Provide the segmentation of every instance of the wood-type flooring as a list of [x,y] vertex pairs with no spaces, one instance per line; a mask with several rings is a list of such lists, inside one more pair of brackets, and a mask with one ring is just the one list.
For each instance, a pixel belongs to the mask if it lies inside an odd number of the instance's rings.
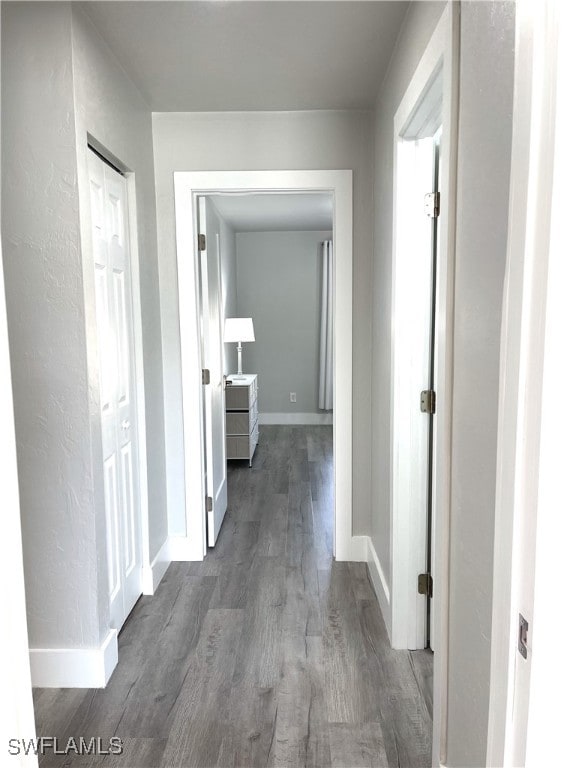
[[172,563],[153,597],[141,597],[119,636],[119,663],[105,689],[35,689],[34,694],[38,735],[58,737],[61,751],[71,737],[101,737],[104,749],[113,735],[123,739],[123,755],[54,755],[49,748],[40,761],[41,768],[57,766],[120,768],[301,768],[390,766],[425,768],[431,764],[431,653],[392,651],[365,564],[332,561],[333,511],[332,428],[262,426],[252,469],[244,462],[229,462],[229,507],[217,544],[202,563]]

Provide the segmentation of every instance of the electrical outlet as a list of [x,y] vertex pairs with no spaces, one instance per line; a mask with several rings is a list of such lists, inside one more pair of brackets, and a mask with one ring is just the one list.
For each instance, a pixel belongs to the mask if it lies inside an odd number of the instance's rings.
[[290,402],[292,403],[296,403],[296,394],[295,392],[291,392],[290,395]]

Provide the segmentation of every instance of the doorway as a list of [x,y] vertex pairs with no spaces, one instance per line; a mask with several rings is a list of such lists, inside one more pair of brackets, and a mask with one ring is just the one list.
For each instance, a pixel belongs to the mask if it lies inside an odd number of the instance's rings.
[[[391,527],[392,585],[381,601],[394,649],[433,647],[433,763],[444,764],[447,736],[450,522],[452,443],[453,328],[456,201],[456,160],[458,105],[459,15],[451,4],[443,14],[396,111],[394,123],[392,282],[392,363],[390,459],[391,473]],[[395,328],[398,319],[416,338],[416,356],[414,360],[403,349]],[[421,262],[407,267],[417,252]],[[408,381],[411,391],[398,387]],[[426,202],[433,221],[427,217]],[[420,585],[428,594],[420,594]]]
[[328,454],[332,454],[333,390],[333,299],[332,271],[333,197],[331,193],[221,193],[198,197],[200,328],[203,381],[203,407],[207,546],[214,546],[225,515],[228,498],[227,470],[256,465],[255,473],[268,467],[255,454],[262,431],[267,453],[276,440],[295,439],[300,426],[313,444],[321,432]]
[[327,192],[334,196],[334,397],[334,461],[335,473],[334,532],[333,553],[337,560],[365,561],[365,537],[353,535],[352,524],[352,205],[352,172],[348,170],[335,171],[283,171],[175,172],[177,258],[179,297],[180,344],[182,367],[185,481],[186,489],[186,535],[182,543],[189,559],[202,560],[206,553],[205,489],[203,463],[203,396],[201,378],[201,341],[199,323],[199,259],[190,259],[190,253],[197,253],[199,232],[196,201],[197,197],[218,193],[276,193]]
[[128,206],[128,185],[125,176],[109,162],[94,151],[88,151],[88,165],[92,235],[92,258],[94,273],[98,356],[100,367],[100,410],[102,438],[108,586],[111,627],[119,631],[142,592],[142,556],[137,400],[135,388],[136,354],[135,350]]

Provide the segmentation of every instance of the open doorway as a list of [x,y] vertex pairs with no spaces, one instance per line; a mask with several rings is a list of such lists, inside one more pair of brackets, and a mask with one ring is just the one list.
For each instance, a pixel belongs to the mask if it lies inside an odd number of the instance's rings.
[[352,430],[351,415],[352,393],[352,173],[348,171],[255,171],[251,172],[175,172],[175,181],[180,331],[182,369],[186,499],[186,536],[182,543],[189,559],[202,560],[207,552],[206,517],[206,474],[204,470],[204,394],[202,380],[200,258],[190,259],[190,252],[198,253],[202,243],[198,214],[198,200],[214,194],[325,193],[332,197],[334,208],[333,236],[334,250],[333,299],[334,317],[334,463],[335,469],[334,492],[334,531],[332,552],[337,560],[360,561],[365,559],[365,542],[363,537],[352,535]]
[[[200,225],[200,319],[202,364],[207,546],[214,547],[229,503],[227,469],[254,467],[256,472],[269,469],[280,442],[294,440],[315,446],[313,465],[318,470],[318,445],[327,465],[319,469],[326,498],[333,499],[332,454],[333,390],[333,203],[331,193],[250,194],[232,193],[199,197],[198,218]],[[329,517],[329,552],[332,556],[333,502],[320,505]],[[255,456],[260,439],[264,444]]]

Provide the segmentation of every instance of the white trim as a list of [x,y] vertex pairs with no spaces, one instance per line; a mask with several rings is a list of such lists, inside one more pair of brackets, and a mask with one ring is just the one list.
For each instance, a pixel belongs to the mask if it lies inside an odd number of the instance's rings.
[[258,418],[259,425],[333,425],[333,415],[330,411],[329,413],[259,413]]
[[371,579],[383,616],[387,631],[390,637],[391,625],[391,599],[390,590],[382,566],[371,537],[367,537],[367,558],[368,568]]
[[260,193],[328,191],[334,195],[334,222],[333,233],[335,269],[334,303],[335,326],[334,439],[335,500],[334,553],[337,560],[358,560],[358,551],[364,548],[353,541],[352,528],[352,295],[353,275],[352,170],[313,171],[224,171],[174,172],[176,219],[176,233],[183,405],[185,487],[186,491],[186,547],[195,560],[202,560],[205,554],[204,474],[203,467],[201,363],[198,323],[198,259],[190,256],[196,252],[197,234],[195,196],[235,192],[256,192]]
[[[397,111],[394,123],[394,150],[393,197],[397,199],[397,145],[403,130],[408,124],[440,69],[442,73],[442,142],[440,175],[442,214],[439,220],[437,267],[436,354],[435,364],[436,374],[435,461],[433,499],[435,511],[435,528],[433,532],[434,572],[435,579],[434,592],[433,632],[435,645],[434,664],[434,709],[432,762],[435,767],[446,761],[448,678],[449,562],[450,520],[453,340],[454,269],[459,68],[459,4],[448,3],[431,38]],[[396,483],[394,457],[394,435],[391,434],[390,444],[392,473],[391,492],[392,526],[392,555],[390,631],[392,647],[403,647],[398,642],[406,637],[406,611],[414,586],[403,581],[400,553],[407,548],[398,533],[408,528],[400,525],[398,510],[394,506],[393,489]],[[394,221],[393,252],[396,252],[396,225]]]
[[170,562],[180,562],[195,561],[201,559],[197,557],[198,547],[188,538],[184,536],[172,536],[168,538],[167,551],[169,555]]
[[118,655],[117,630],[111,629],[99,648],[90,649],[78,648],[56,649],[30,649],[30,659],[32,683],[32,687],[53,688],[104,688],[108,682],[118,662]]
[[143,565],[142,586],[144,595],[153,595],[170,565],[171,559],[171,543],[169,538],[164,543],[157,554],[149,565]]
[[346,561],[351,562],[367,562],[367,547],[368,537],[364,535],[357,535],[351,537],[348,545]]
[[[142,316],[140,284],[140,259],[138,247],[137,200],[135,172],[126,173],[128,204],[128,218],[130,253],[134,358],[134,387],[136,399],[137,431],[137,453],[139,477],[139,504],[142,570],[152,568],[150,548],[148,484],[148,461],[147,463],[145,387]],[[147,594],[144,590],[144,578],[142,584],[143,594]]]
[[[574,301],[575,266],[569,250],[573,237],[572,207],[573,167],[573,75],[576,58],[571,32],[576,20],[573,2],[519,3],[516,14],[515,74],[508,244],[501,339],[491,661],[487,765],[518,766],[562,765],[571,749],[574,675],[558,644],[565,628],[571,633],[572,572],[575,499],[572,456],[576,419],[565,395],[575,375],[572,333],[576,316]],[[518,614],[528,620],[527,659],[517,651]]]

